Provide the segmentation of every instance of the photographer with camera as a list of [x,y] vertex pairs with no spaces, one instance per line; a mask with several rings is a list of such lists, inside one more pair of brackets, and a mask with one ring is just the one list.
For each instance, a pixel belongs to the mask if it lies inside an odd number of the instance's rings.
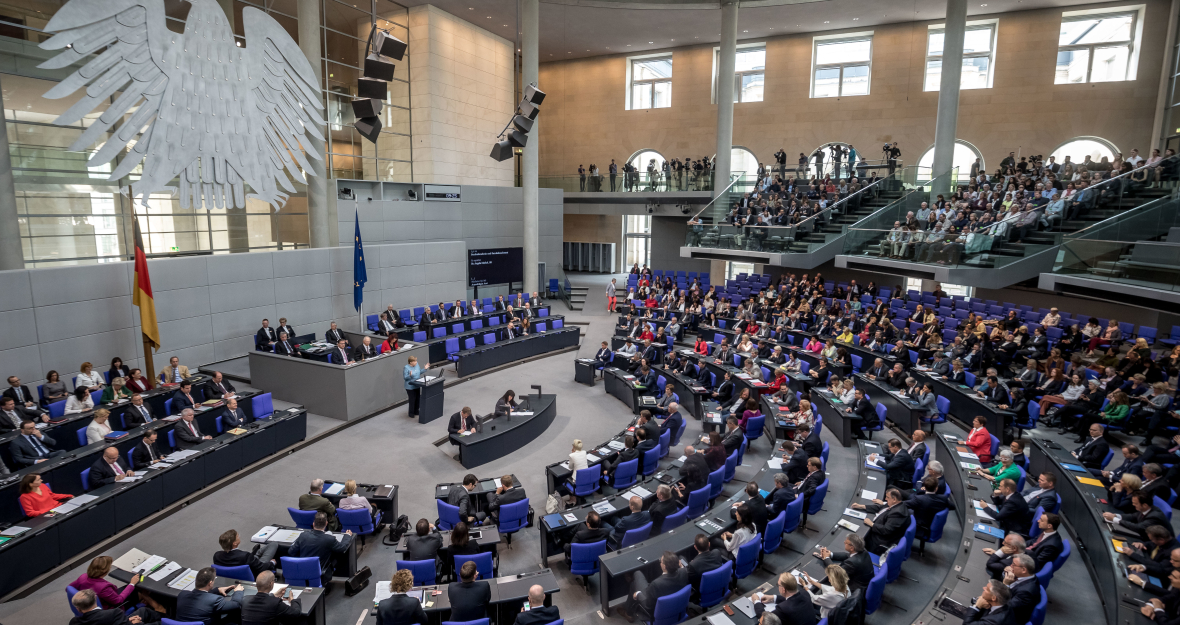
[[901,156],[901,152],[896,141],[891,144],[886,144],[882,147],[888,162],[890,176],[894,173],[897,165],[897,159]]
[[776,165],[776,169],[779,175],[779,177],[785,179],[785,168],[787,156],[783,148],[781,148],[773,155]]

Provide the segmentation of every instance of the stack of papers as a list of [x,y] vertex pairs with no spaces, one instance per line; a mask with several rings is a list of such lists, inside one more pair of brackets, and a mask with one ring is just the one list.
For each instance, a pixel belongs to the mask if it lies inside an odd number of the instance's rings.
[[772,458],[767,461],[768,467],[772,469],[781,469],[782,465],[782,458]]
[[112,567],[129,572],[134,572],[145,562],[152,556],[137,549],[133,548],[112,563]]
[[335,495],[339,494],[343,491],[344,487],[344,483],[332,483],[328,488],[324,489],[324,495]]
[[251,537],[251,542],[258,543],[265,543],[274,533],[278,531],[278,528],[274,526],[265,526]]
[[957,451],[958,455],[961,457],[970,459],[974,460],[978,460],[980,458],[976,454],[969,452]]
[[57,514],[66,514],[73,511],[78,509],[79,507],[77,504],[67,501],[54,508],[50,510],[50,513]]
[[173,573],[180,569],[181,565],[175,562],[170,562],[147,577],[154,581],[161,581],[165,579]]
[[867,518],[867,513],[862,511],[858,511],[850,508],[845,508],[843,514],[850,517],[863,520],[863,519]]
[[185,569],[185,571],[170,583],[167,585],[170,587],[179,590],[191,590],[195,588],[195,582],[197,574],[197,571],[192,569]]
[[595,503],[592,507],[592,509],[600,514],[600,515],[613,513],[615,509],[612,504],[608,501],[600,501],[602,502]]
[[269,537],[268,542],[294,542],[302,532],[304,530],[294,529],[278,529]]
[[865,489],[862,489],[860,496],[865,499],[870,500],[870,501],[879,498],[879,493]]
[[615,440],[613,440],[606,444],[610,448],[617,451],[622,451],[625,447],[625,443]]
[[853,523],[845,519],[840,519],[837,523],[838,526],[848,530],[854,533],[858,531],[858,527]]
[[30,528],[21,526],[12,526],[0,532],[0,536],[7,536],[12,537],[17,536],[21,534],[30,530]]
[[963,468],[974,471],[982,467],[978,464],[966,462],[960,462],[960,464]]

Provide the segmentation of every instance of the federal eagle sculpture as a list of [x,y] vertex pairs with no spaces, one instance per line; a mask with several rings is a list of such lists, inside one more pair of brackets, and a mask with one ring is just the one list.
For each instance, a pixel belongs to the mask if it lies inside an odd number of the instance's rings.
[[[60,99],[84,88],[83,96],[53,123],[74,124],[118,92],[122,92],[68,149],[80,152],[112,132],[88,161],[90,168],[109,163],[134,140],[134,144],[108,178],[115,182],[143,163],[142,176],[133,188],[132,201],[141,195],[144,206],[152,192],[179,192],[181,207],[243,208],[247,198],[256,198],[280,209],[295,189],[290,179],[306,183],[303,173],[312,173],[307,157],[322,161],[323,124],[321,90],[310,62],[278,22],[258,9],[246,7],[242,13],[246,47],[236,45],[229,22],[216,0],[192,0],[182,35],[167,29],[163,0],[70,0],[49,22],[45,29],[56,34],[40,45],[46,50],[65,50],[40,66],[56,70],[79,63],[95,52],[102,51],[45,94],[48,99]],[[168,185],[179,176],[179,189]]]

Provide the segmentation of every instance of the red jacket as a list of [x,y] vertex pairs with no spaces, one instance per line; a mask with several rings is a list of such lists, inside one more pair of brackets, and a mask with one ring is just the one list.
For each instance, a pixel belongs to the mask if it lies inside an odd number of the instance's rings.
[[977,455],[982,463],[991,462],[991,438],[990,434],[986,428],[980,428],[971,432],[966,443],[970,450]]
[[695,353],[702,355],[708,355],[708,343],[702,340],[697,342],[694,348]]
[[47,484],[41,484],[41,495],[34,492],[25,493],[20,496],[20,504],[29,517],[35,517],[40,516],[59,505],[59,502],[72,498],[72,495],[64,494],[57,494],[52,492]]

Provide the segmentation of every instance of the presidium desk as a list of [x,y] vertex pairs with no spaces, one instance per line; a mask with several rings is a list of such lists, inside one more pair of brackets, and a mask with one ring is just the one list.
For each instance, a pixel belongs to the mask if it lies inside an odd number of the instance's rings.
[[550,394],[526,396],[529,404],[532,415],[514,414],[510,416],[502,416],[483,420],[478,432],[467,436],[449,435],[451,443],[458,445],[460,462],[467,469],[490,462],[511,454],[542,435],[552,423],[556,414],[556,396]]
[[274,398],[305,406],[308,412],[343,421],[355,420],[387,409],[407,399],[403,376],[403,371],[409,357],[414,355],[425,368],[426,346],[415,344],[409,347],[350,365],[330,364],[326,362],[256,351],[249,353],[251,385],[258,388],[270,389]]

